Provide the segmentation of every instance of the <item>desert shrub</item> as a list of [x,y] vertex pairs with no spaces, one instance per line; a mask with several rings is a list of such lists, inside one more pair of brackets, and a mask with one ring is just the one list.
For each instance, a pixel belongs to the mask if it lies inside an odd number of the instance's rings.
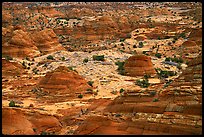
[[164,60],[166,61],[170,61],[171,60],[170,57],[168,57]]
[[181,33],[179,36],[179,37],[186,38],[186,37],[185,33]]
[[83,61],[83,63],[87,63],[88,62],[88,58],[85,58]]
[[89,81],[86,83],[93,87],[93,83],[95,83],[93,81]]
[[93,60],[102,61],[104,61],[104,55],[93,55]]
[[6,55],[5,58],[7,61],[12,60],[14,59],[10,56]]
[[161,53],[157,53],[154,55],[158,58],[161,58]]
[[146,79],[150,78],[151,76],[149,74],[145,74],[144,77]]
[[79,93],[78,98],[83,98],[83,96],[84,95],[80,94]]
[[133,48],[137,48],[137,46],[135,45],[133,45]]
[[121,38],[120,41],[120,42],[124,42],[125,40],[125,38]]
[[136,80],[136,83],[135,84],[143,88],[147,88],[150,84],[148,79],[145,79],[141,80]]
[[151,96],[155,96],[156,95],[156,91],[151,91],[150,94]]
[[160,70],[162,69],[159,68],[154,69],[156,70],[157,74],[159,77],[160,78],[168,78],[170,76],[175,76],[177,73],[173,71]]
[[68,66],[68,69],[74,71],[73,67],[72,66]]
[[48,58],[46,59],[54,60],[53,56],[52,55],[50,55],[46,57]]
[[12,99],[9,103],[9,107],[15,107],[16,106],[14,101]]
[[118,65],[118,69],[117,69],[119,73],[119,74],[124,75],[125,75],[125,71],[124,66],[125,62],[119,62],[119,61],[114,64]]
[[90,88],[89,88],[85,91],[94,91]]
[[120,93],[123,93],[125,91],[122,87],[120,90]]
[[139,42],[139,48],[142,48],[144,46],[142,42]]
[[159,101],[158,98],[154,98],[153,101],[154,102],[158,102]]
[[61,60],[64,61],[65,59],[65,57],[62,57]]

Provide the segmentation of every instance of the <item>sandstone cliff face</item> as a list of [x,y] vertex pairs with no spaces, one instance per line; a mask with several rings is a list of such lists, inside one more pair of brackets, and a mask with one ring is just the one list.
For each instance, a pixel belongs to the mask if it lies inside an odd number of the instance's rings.
[[126,72],[128,76],[144,76],[146,74],[153,75],[151,74],[156,74],[156,72],[153,65],[151,61],[151,58],[147,56],[143,55],[134,55],[136,56],[131,56],[131,57],[127,59],[124,65],[125,71]]
[[70,70],[66,67],[64,66],[60,66],[52,72],[48,72],[44,78],[39,82],[38,87],[39,87],[44,91],[42,92],[49,93],[47,94],[51,97],[53,96],[57,99],[54,101],[59,100],[57,101],[62,101],[61,98],[65,99],[65,96],[67,96],[67,100],[69,98],[75,98],[80,94],[84,94],[88,88],[92,88],[87,84],[87,82],[83,77],[79,75],[75,72]]

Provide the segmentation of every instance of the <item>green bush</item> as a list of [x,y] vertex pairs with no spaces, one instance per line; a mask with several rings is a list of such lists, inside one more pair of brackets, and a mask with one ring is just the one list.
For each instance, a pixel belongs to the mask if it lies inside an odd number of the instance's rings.
[[88,62],[88,58],[85,58],[83,61],[83,63],[87,63]]
[[151,91],[150,94],[151,96],[155,96],[156,95],[156,91]]
[[124,75],[125,75],[125,71],[124,66],[125,62],[119,62],[119,61],[114,64],[118,65],[118,69],[117,69],[119,73],[119,74]]
[[55,60],[54,59],[52,55],[50,55],[46,57],[48,58],[47,59]]
[[64,61],[65,59],[65,57],[62,57],[61,60]]
[[123,93],[125,91],[122,87],[120,90],[120,93]]
[[161,58],[161,53],[157,53],[154,55],[158,58]]
[[14,101],[12,99],[9,104],[9,107],[15,107],[16,106]]
[[83,98],[83,96],[84,95],[80,94],[79,93],[78,98]]
[[157,74],[159,77],[160,78],[168,78],[170,76],[175,76],[177,73],[173,71],[160,70],[162,69],[159,68],[154,69],[156,70]]
[[147,88],[150,84],[148,79],[142,79],[144,80],[139,81],[141,80],[137,80],[135,84],[141,87],[142,88]]
[[87,83],[91,86],[93,87],[93,83],[95,82],[92,81],[88,81]]
[[93,60],[102,61],[104,61],[104,55],[93,55]]
[[154,98],[153,101],[154,102],[158,102],[159,101],[158,98]]
[[142,42],[139,42],[139,48],[142,48],[144,46]]
[[145,74],[144,77],[146,79],[150,78],[151,76],[149,74]]
[[13,58],[7,55],[6,54],[5,58],[7,61],[12,60],[13,60]]
[[170,57],[168,57],[164,60],[166,61],[170,61],[171,60]]
[[121,38],[120,41],[120,42],[124,42],[125,40],[125,38]]
[[72,66],[68,66],[68,69],[74,71],[73,67]]

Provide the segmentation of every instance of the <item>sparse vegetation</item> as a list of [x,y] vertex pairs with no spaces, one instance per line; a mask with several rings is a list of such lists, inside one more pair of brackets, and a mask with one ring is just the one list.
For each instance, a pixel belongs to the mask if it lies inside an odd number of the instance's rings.
[[79,93],[78,98],[83,98],[83,96],[84,95],[80,94]]
[[114,64],[118,65],[118,69],[117,69],[119,73],[119,74],[124,75],[125,75],[125,71],[124,66],[125,62],[119,62],[119,61]]
[[139,42],[139,46],[137,47],[142,48],[144,46],[143,43],[144,42]]
[[158,58],[161,58],[161,53],[157,53],[154,55]]
[[158,102],[160,100],[158,98],[154,98],[153,101],[154,102]]
[[88,62],[88,58],[85,58],[83,61],[83,63],[87,63]]
[[65,57],[62,57],[61,60],[64,61],[65,59]]
[[177,73],[173,71],[160,70],[162,69],[159,68],[157,68],[155,69],[160,79],[161,78],[168,78],[170,76],[175,76]]
[[10,56],[8,54],[7,56],[6,54],[5,58],[7,61],[12,60],[14,59]]
[[147,88],[150,84],[148,79],[145,79],[141,80],[137,80],[135,84],[141,87],[142,88]]
[[122,87],[120,90],[120,93],[123,93],[125,91]]
[[93,60],[102,61],[104,61],[104,55],[93,55]]
[[16,107],[15,103],[12,99],[9,103],[9,107]]
[[54,60],[53,56],[52,55],[50,55],[46,57],[48,58],[46,59]]
[[95,82],[92,81],[88,81],[87,83],[92,87],[93,87],[93,83]]

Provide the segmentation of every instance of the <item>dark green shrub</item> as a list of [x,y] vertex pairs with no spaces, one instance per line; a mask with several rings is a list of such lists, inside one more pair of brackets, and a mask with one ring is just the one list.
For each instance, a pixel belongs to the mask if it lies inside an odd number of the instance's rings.
[[118,65],[118,69],[117,69],[119,73],[119,74],[124,75],[125,75],[125,71],[124,66],[125,62],[119,62],[119,61],[114,64]]
[[143,88],[147,88],[150,84],[148,79],[142,79],[144,80],[139,81],[141,80],[137,80],[135,84]]
[[53,56],[52,55],[50,55],[46,57],[48,58],[46,59],[54,60]]
[[151,96],[155,96],[156,95],[156,91],[151,91],[150,94]]
[[146,79],[150,78],[151,76],[149,74],[145,74],[144,77]]
[[125,91],[122,87],[120,90],[120,93],[123,93]]
[[137,46],[135,45],[133,45],[133,48],[137,48]]
[[93,60],[102,61],[104,61],[104,55],[93,55]]
[[93,90],[89,88],[85,91],[93,91]]
[[12,60],[13,60],[13,58],[7,55],[6,54],[5,58],[7,61]]
[[95,82],[92,81],[88,81],[87,83],[91,86],[93,87],[93,83]]
[[171,60],[170,57],[168,57],[164,60],[166,61],[170,61]]
[[125,40],[125,38],[121,38],[120,41],[120,42],[124,42]]
[[74,71],[73,67],[72,66],[68,66],[68,69]]
[[84,95],[80,94],[79,93],[78,98],[83,98],[83,96]]
[[15,107],[16,106],[14,101],[12,99],[9,104],[9,107]]
[[161,58],[161,53],[157,53],[154,55],[158,58]]
[[62,57],[61,60],[64,61],[65,59],[65,57]]
[[153,101],[154,102],[158,102],[159,101],[158,98],[154,98]]
[[142,48],[144,46],[142,42],[139,42],[139,48]]
[[88,58],[85,58],[83,61],[83,63],[87,63],[88,62]]

